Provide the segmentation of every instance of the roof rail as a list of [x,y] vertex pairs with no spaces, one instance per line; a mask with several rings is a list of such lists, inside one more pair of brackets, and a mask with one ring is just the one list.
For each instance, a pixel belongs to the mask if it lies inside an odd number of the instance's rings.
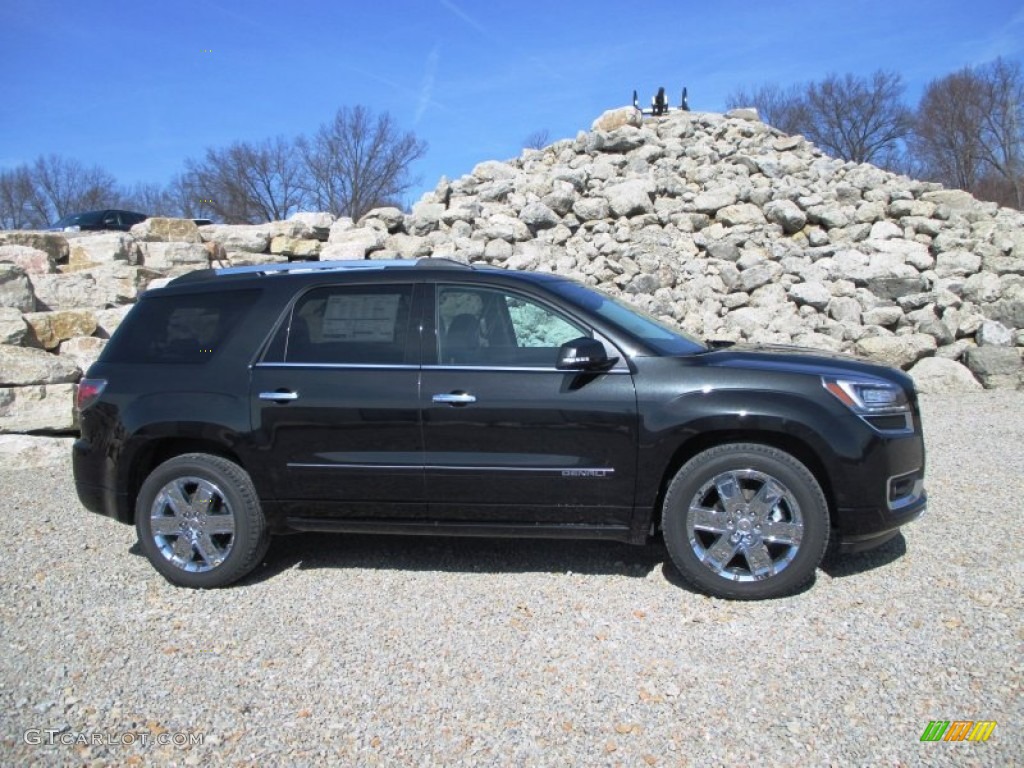
[[364,270],[375,270],[421,268],[434,268],[468,270],[473,270],[474,266],[451,259],[438,258],[401,259],[360,259],[329,261],[304,261],[194,270],[170,281],[174,284],[190,283],[215,279],[220,276],[252,276],[338,272]]
[[416,260],[410,259],[360,259],[329,261],[300,261],[285,263],[222,268],[213,270],[216,275],[265,274],[291,274],[326,271],[341,271],[369,269],[416,268],[446,268],[473,269],[469,265],[451,259],[441,258],[421,258]]

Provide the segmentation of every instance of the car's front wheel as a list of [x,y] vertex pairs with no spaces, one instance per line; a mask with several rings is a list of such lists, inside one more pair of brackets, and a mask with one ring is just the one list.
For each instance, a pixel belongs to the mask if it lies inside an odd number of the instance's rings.
[[675,474],[666,494],[663,511],[663,533],[668,552],[684,579],[698,589],[713,596],[734,599],[767,599],[795,593],[811,581],[828,545],[829,517],[826,499],[814,475],[792,455],[771,446],[740,443],[716,446],[693,457]]
[[218,456],[196,453],[177,456],[159,465],[144,481],[136,502],[136,528],[141,548],[156,570],[174,584],[194,588],[213,588],[227,585],[245,576],[261,561],[269,543],[269,536],[257,493],[248,474],[235,463]]

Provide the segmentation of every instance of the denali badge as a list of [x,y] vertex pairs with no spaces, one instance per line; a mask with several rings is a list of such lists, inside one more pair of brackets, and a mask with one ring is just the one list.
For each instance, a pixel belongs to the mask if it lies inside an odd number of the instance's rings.
[[561,471],[562,477],[601,478],[610,476],[614,473],[614,469],[569,469]]

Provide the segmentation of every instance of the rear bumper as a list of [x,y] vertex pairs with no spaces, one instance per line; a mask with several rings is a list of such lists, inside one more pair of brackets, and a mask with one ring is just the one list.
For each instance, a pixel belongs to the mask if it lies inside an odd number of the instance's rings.
[[119,500],[113,486],[113,468],[103,453],[97,450],[87,439],[79,438],[72,446],[72,465],[76,491],[81,504],[89,511],[129,524],[133,521],[118,511],[128,508],[124,500]]

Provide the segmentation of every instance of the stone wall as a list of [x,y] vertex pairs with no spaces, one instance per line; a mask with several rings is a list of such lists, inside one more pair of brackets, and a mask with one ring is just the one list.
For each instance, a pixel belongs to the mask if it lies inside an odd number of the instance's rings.
[[601,116],[592,130],[507,162],[486,161],[457,181],[444,179],[406,214],[395,208],[376,209],[357,222],[320,213],[301,213],[286,221],[254,226],[195,226],[190,220],[150,219],[126,233],[0,232],[0,433],[65,434],[74,432],[73,388],[141,292],[196,268],[319,259],[446,257],[468,262],[565,274],[612,292],[705,338],[800,345],[857,354],[910,370],[922,390],[1021,388],[1024,341],[1024,215],[936,185],[829,158],[799,136],[787,136],[759,122],[749,109],[727,114],[677,113],[639,123],[628,109]]

